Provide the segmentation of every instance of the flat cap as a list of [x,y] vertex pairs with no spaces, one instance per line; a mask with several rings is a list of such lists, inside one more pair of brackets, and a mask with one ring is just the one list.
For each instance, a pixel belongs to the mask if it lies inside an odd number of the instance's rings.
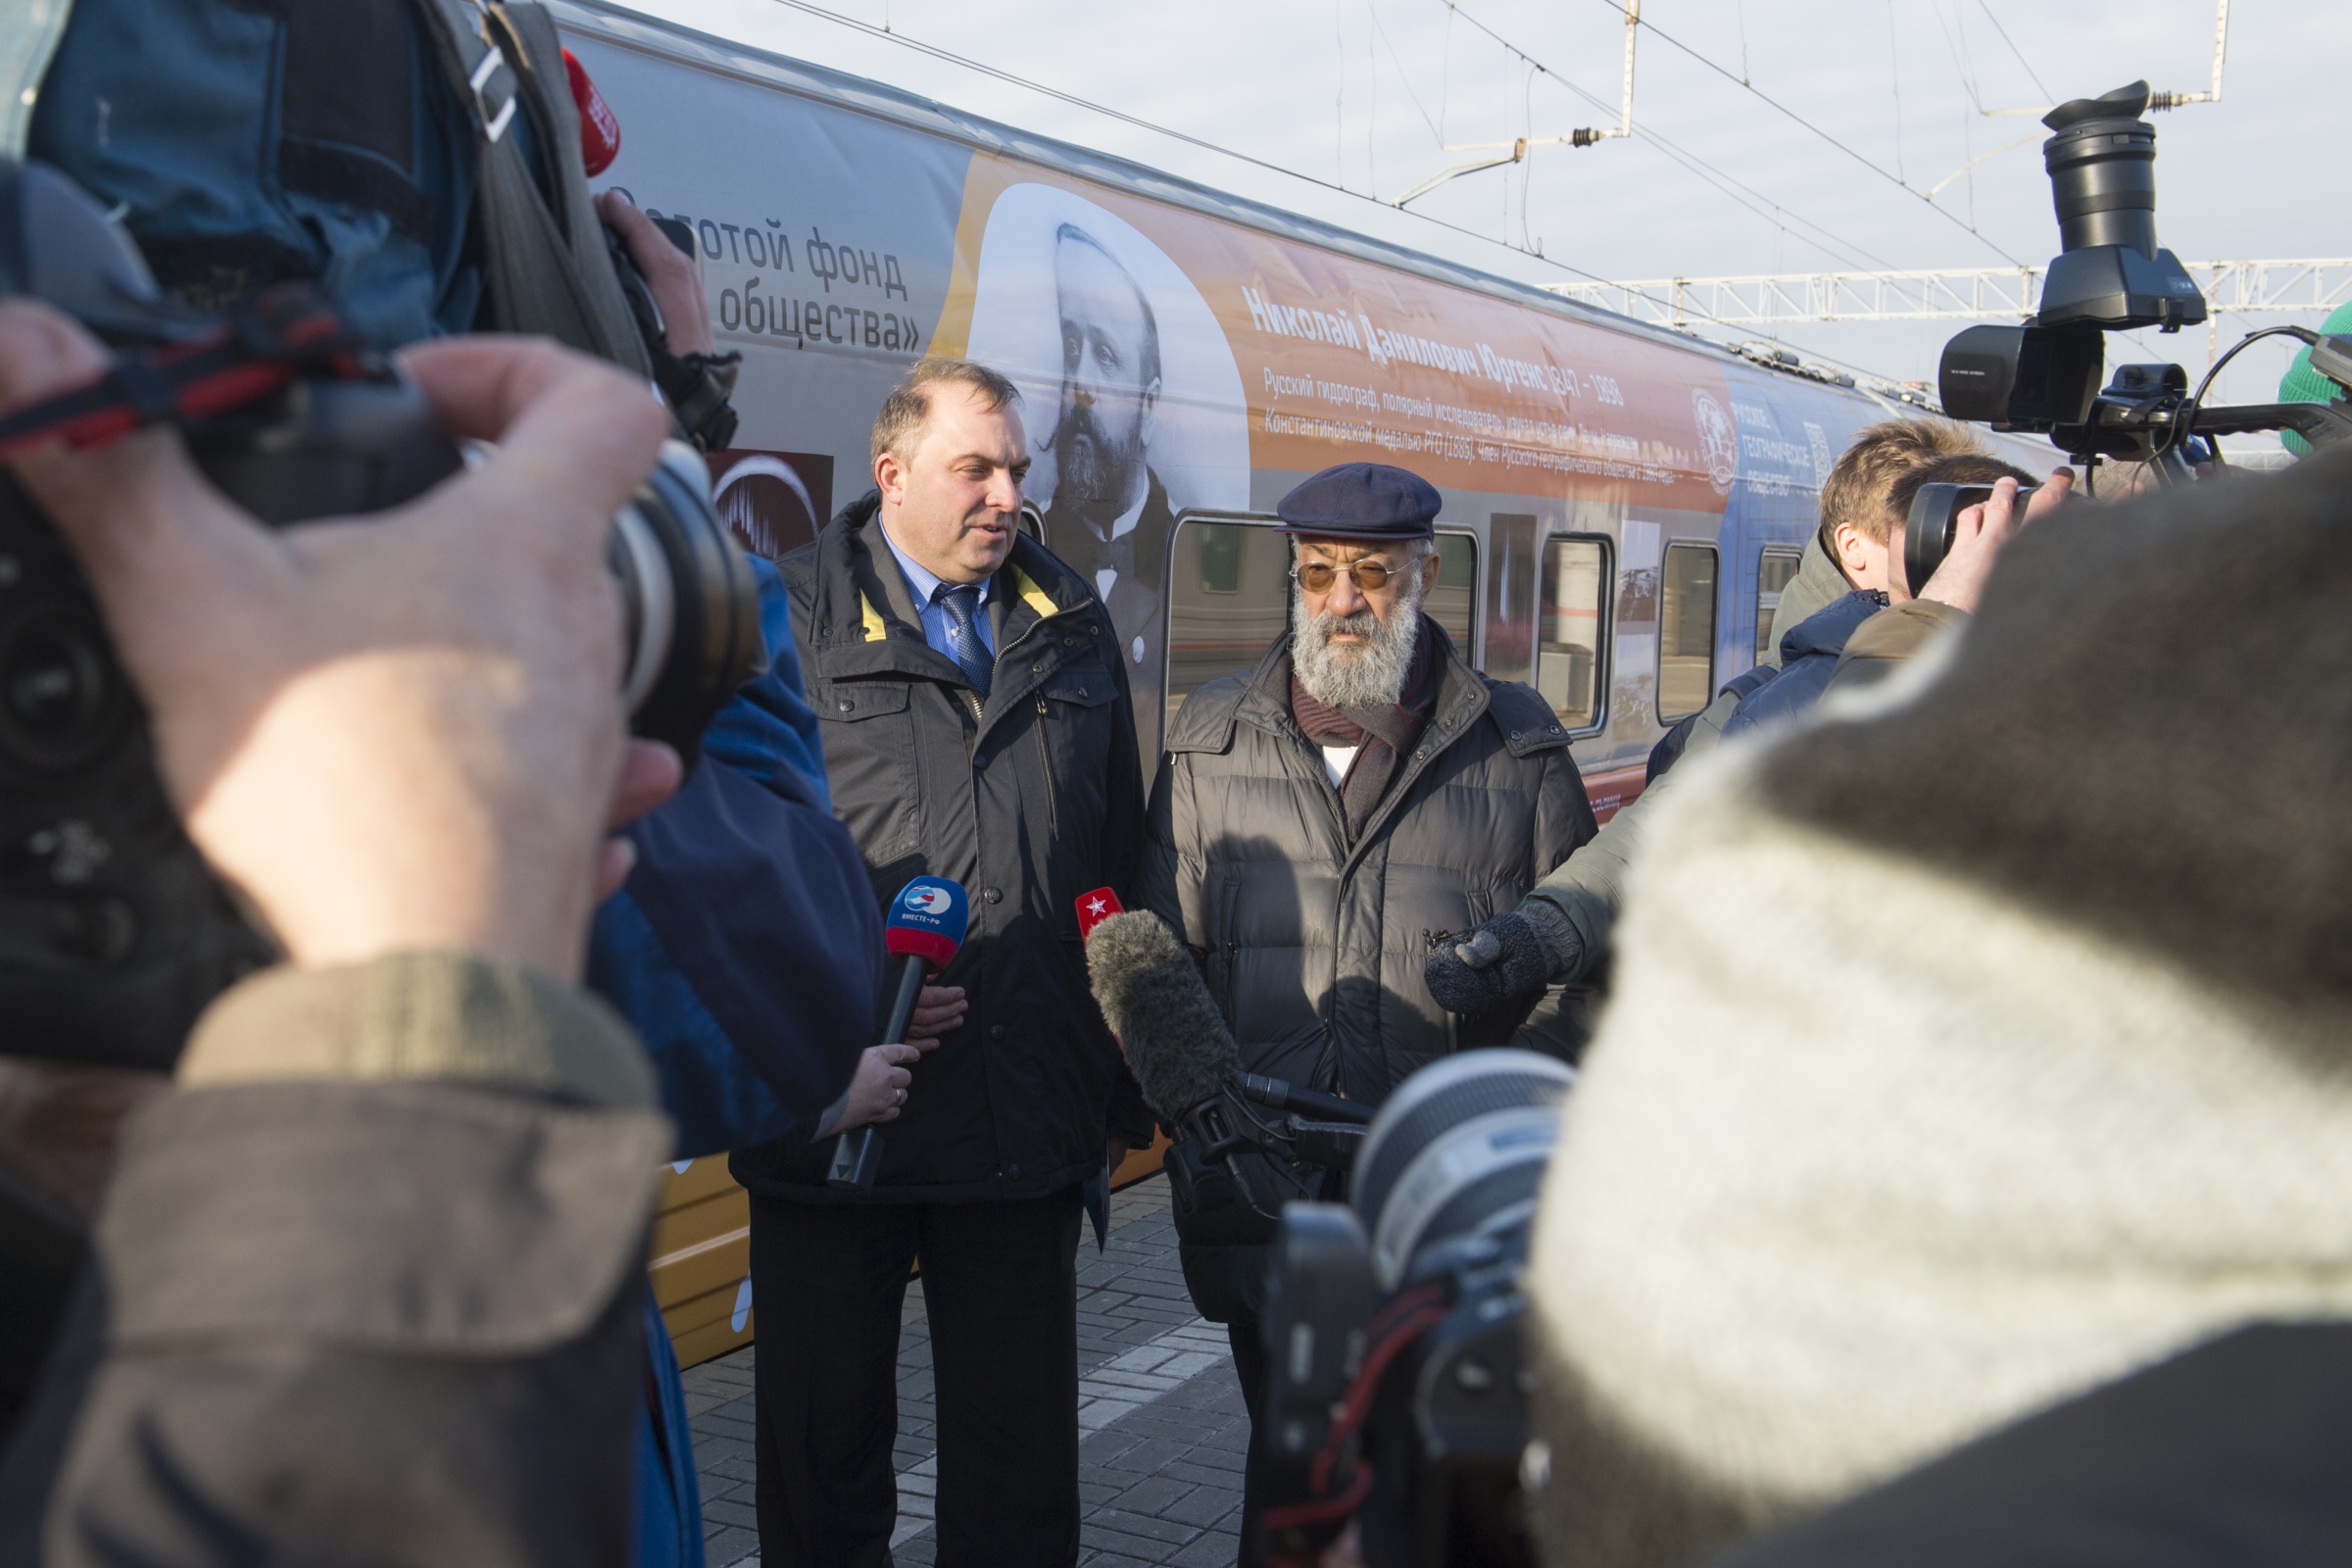
[[1436,488],[1413,472],[1389,465],[1355,462],[1331,466],[1297,485],[1275,507],[1286,531],[1378,542],[1433,538],[1434,522],[1443,503]]

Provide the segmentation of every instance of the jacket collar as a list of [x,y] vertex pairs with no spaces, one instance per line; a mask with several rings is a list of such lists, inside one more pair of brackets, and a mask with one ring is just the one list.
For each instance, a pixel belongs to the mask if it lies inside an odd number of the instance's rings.
[[[811,593],[815,623],[808,636],[815,672],[832,678],[894,673],[955,681],[962,679],[954,662],[928,646],[905,577],[884,541],[867,533],[878,528],[879,495],[872,491],[842,509],[819,536]],[[1095,600],[1073,572],[1033,540],[1022,535],[998,572],[991,601],[998,649],[1007,651],[1041,623],[1090,609]]]
[[1888,604],[1887,594],[1879,591],[1853,590],[1792,626],[1781,639],[1780,648],[1783,668],[1802,658],[1814,656],[1835,657],[1840,653],[1849,637],[1861,624]]

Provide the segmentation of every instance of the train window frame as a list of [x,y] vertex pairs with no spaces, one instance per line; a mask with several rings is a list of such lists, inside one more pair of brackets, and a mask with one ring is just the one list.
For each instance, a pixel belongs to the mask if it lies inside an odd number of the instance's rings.
[[1533,623],[1534,638],[1529,676],[1541,696],[1544,614],[1549,575],[1547,567],[1552,544],[1582,543],[1598,546],[1600,557],[1600,592],[1596,609],[1593,684],[1596,700],[1591,723],[1567,730],[1571,737],[1580,738],[1600,734],[1608,727],[1612,711],[1616,604],[1619,589],[1618,541],[1605,533],[1576,530],[1555,530],[1542,533],[1537,548],[1537,575]]
[[1779,601],[1801,567],[1804,552],[1802,545],[1766,544],[1760,547],[1757,558],[1757,573],[1753,599],[1755,614],[1756,662],[1762,663],[1770,650],[1768,609],[1763,602],[1764,564],[1773,560],[1790,563],[1788,576],[1784,581],[1771,609],[1776,613]]
[[1441,519],[1435,525],[1435,533],[1439,538],[1455,537],[1465,540],[1471,551],[1471,612],[1467,647],[1457,646],[1456,652],[1475,669],[1483,671],[1487,616],[1485,564],[1486,544],[1474,528],[1466,524],[1452,524]]
[[[1658,562],[1656,649],[1653,681],[1653,710],[1657,722],[1665,728],[1705,710],[1715,697],[1721,626],[1722,577],[1722,550],[1716,542],[1705,539],[1667,539],[1663,543]],[[1671,579],[1670,564],[1677,550],[1705,554],[1711,560],[1713,588],[1707,599],[1709,622],[1706,650],[1706,674],[1700,699],[1695,707],[1669,712],[1664,702],[1668,636],[1668,585]]]

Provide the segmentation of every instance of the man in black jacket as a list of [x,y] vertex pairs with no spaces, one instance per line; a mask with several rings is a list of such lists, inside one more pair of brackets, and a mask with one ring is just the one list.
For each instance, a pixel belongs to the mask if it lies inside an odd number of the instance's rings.
[[[1356,462],[1325,470],[1286,495],[1277,511],[1298,539],[1293,625],[1250,672],[1200,687],[1177,714],[1154,790],[1140,901],[1168,919],[1202,959],[1208,986],[1233,1029],[1245,1069],[1376,1104],[1419,1065],[1459,1049],[1513,1044],[1569,1055],[1580,1043],[1580,1007],[1557,992],[1456,1019],[1438,1007],[1422,977],[1432,946],[1507,908],[1596,830],[1566,730],[1537,692],[1476,672],[1419,605],[1435,574],[1438,491],[1402,468]],[[1180,1138],[1168,1156],[1186,1282],[1202,1316],[1227,1325],[1246,1397],[1254,1412],[1264,1378],[1259,1330],[1267,1245],[1283,1199],[1338,1196],[1269,1158],[1242,1156],[1249,1194]]]
[[[1070,1564],[1078,1553],[1075,1277],[1081,1186],[1152,1128],[1089,990],[1074,900],[1101,885],[1125,891],[1143,835],[1141,770],[1130,696],[1109,618],[1085,582],[1016,528],[1028,453],[1009,381],[968,361],[932,361],[916,367],[876,418],[873,447],[876,489],[782,564],[810,700],[822,723],[834,807],[858,843],[882,906],[914,874],[956,878],[970,892],[970,933],[917,1011],[924,1051],[877,1046],[821,1136],[737,1154],[733,1168],[750,1191],[758,1347],[760,1533],[766,1564],[886,1564],[895,1515],[896,1352],[908,1269],[920,1257],[939,1391],[938,1560],[942,1563]],[[886,1122],[880,1173],[869,1197],[825,1186],[831,1132],[867,1121]]]

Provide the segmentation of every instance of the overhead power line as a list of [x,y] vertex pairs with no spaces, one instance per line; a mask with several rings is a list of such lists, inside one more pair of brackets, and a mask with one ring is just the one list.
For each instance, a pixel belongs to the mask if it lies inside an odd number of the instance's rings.
[[[1643,125],[1640,138],[1665,153],[1669,159],[1755,214],[1783,226],[1791,221],[1819,238],[1806,236],[1806,242],[1831,255],[1890,267],[1892,263],[1782,206],[1771,197],[1709,163],[1665,136],[1651,123]],[[1610,108],[1605,101],[1543,62],[1467,12],[1454,0],[1443,0],[1449,14],[1457,16],[1500,47],[1590,105],[1604,112]]]
[[[1623,288],[1586,270],[1428,214],[1399,209],[1373,196],[1274,162],[1095,102],[896,31],[805,0],[771,0],[776,4],[1038,94],[1155,134],[1395,213],[1401,211],[1414,220],[1503,249],[1595,284]],[[1878,372],[1822,355],[1816,357],[1861,377],[1893,385]],[[1545,70],[1544,74],[1581,94],[1574,84]],[[1653,132],[1643,133],[1659,143]]]
[[1981,7],[1998,34],[2037,88],[2046,99],[2051,97],[2050,92],[2006,29],[1990,9],[1989,0],[1980,0]]
[[1920,201],[1945,220],[1968,233],[2010,262],[2017,265],[2019,260],[1961,217],[1936,205],[1933,199],[1896,173],[1885,168],[1741,77],[1657,26],[1654,22],[1644,17],[1640,24],[1662,41],[1766,105],[1883,179]]

